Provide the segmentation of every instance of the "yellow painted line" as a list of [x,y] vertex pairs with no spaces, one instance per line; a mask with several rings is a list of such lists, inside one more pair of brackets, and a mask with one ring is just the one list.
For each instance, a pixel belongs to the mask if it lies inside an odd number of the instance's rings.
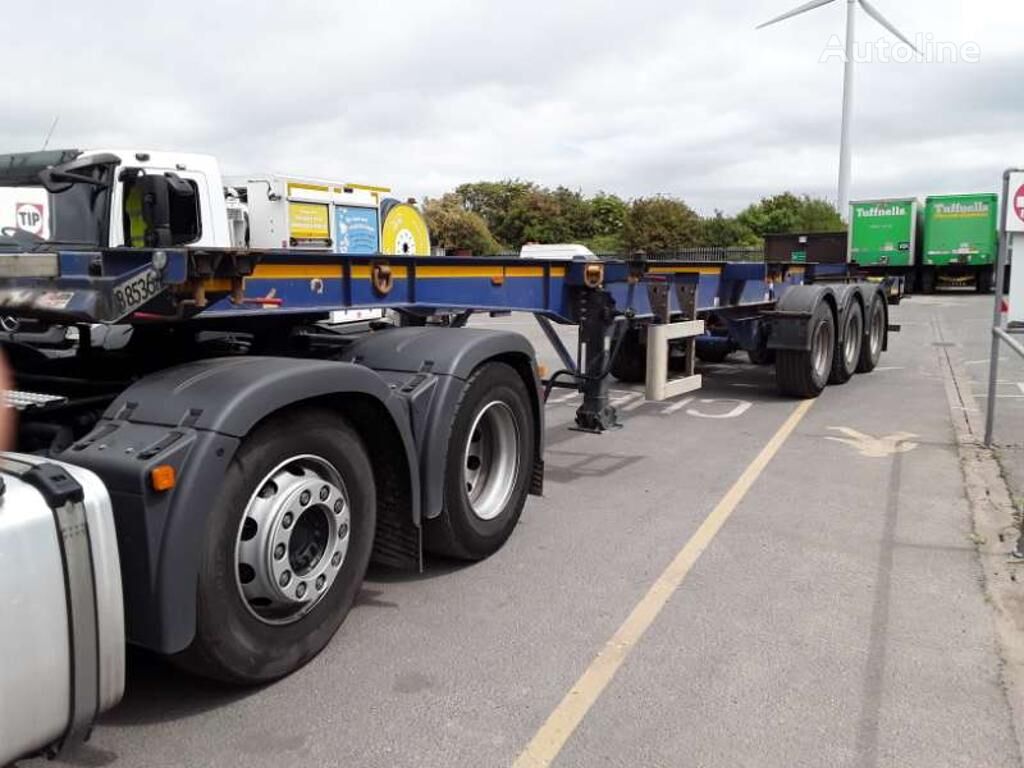
[[[507,267],[504,271],[500,267],[423,266],[417,265],[417,276],[421,278],[466,277],[498,278],[505,277],[542,277],[544,273],[542,267]],[[311,265],[257,264],[251,277],[255,279],[287,279],[342,278],[342,266],[338,264]],[[354,278],[370,278],[372,268],[368,265],[353,265],[351,272]],[[408,268],[403,265],[392,265],[391,269],[393,278],[408,278]],[[564,277],[566,273],[565,267],[552,267],[551,277]]]
[[329,186],[316,184],[293,182],[289,182],[287,185],[287,192],[289,196],[295,191],[329,192]]
[[388,187],[355,183],[347,183],[343,186],[350,189],[357,189],[365,191],[380,193],[388,193],[392,190]]
[[259,279],[298,279],[321,278],[340,278],[342,274],[342,269],[340,265],[327,264],[320,266],[273,264],[258,264],[254,267],[252,278]]
[[627,618],[575,683],[513,764],[513,768],[544,768],[552,763],[629,655],[689,573],[691,569],[769,463],[809,410],[815,400],[805,400],[799,404],[703,522],[649,589]]

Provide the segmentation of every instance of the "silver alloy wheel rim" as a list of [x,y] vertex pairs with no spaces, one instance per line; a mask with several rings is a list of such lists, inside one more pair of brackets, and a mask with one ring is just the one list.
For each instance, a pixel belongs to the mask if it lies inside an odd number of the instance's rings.
[[345,561],[350,538],[350,509],[349,498],[340,474],[330,462],[316,455],[298,455],[281,462],[258,483],[245,508],[236,537],[235,554],[235,579],[242,601],[252,615],[264,623],[278,625],[293,623],[311,611],[329,591]]
[[830,353],[832,349],[833,337],[828,322],[822,321],[815,331],[812,343],[812,354],[814,362],[814,368],[818,376],[822,377],[827,375],[830,364]]
[[859,309],[851,309],[851,316],[848,322],[846,337],[844,340],[844,355],[846,366],[846,370],[851,371],[855,366],[859,355],[862,332],[862,319]]
[[502,401],[492,401],[483,407],[472,424],[464,451],[463,468],[463,480],[470,506],[474,514],[481,520],[491,520],[497,517],[506,506],[513,492],[518,477],[519,465],[519,426],[511,407]]
[[881,348],[884,329],[884,313],[880,307],[877,311],[873,311],[871,319],[869,341],[872,359],[876,358],[880,352]]

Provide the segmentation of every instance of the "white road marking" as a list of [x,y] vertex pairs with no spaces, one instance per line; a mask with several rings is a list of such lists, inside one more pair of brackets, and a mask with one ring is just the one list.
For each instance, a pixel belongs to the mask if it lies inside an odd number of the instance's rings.
[[1017,385],[1023,395],[1024,393],[1024,382],[1018,382]]
[[[977,360],[967,361],[962,365],[968,366],[975,365],[986,364],[990,362],[990,358],[986,358]],[[1004,356],[1000,356],[998,359],[999,362],[1004,362],[1007,358]]]
[[696,417],[716,419],[725,419],[738,417],[747,411],[753,405],[749,401],[734,399],[725,399],[709,398],[698,401],[703,404],[730,403],[736,403],[734,407],[723,413],[708,413],[692,408],[687,409],[687,414]]
[[552,404],[559,404],[566,403],[581,395],[577,392],[573,392],[562,396],[551,398],[547,401]]
[[694,401],[695,397],[687,397],[682,400],[672,404],[660,410],[662,415],[668,415],[677,412]]
[[906,367],[902,366],[880,366],[875,368],[876,373],[877,372],[891,371],[898,370],[902,370]]
[[614,398],[615,399],[610,400],[610,405],[617,407],[621,407],[634,400],[644,396],[640,393],[629,393],[629,394]]
[[623,412],[630,412],[635,410],[647,404],[648,401],[641,395],[635,402],[630,403],[619,409]]

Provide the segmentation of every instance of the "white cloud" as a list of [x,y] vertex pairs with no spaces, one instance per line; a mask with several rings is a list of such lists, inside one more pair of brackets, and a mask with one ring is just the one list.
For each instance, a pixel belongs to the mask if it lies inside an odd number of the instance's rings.
[[[391,185],[402,195],[436,194],[461,182],[487,178],[518,177],[633,196],[660,192],[683,196],[699,209],[737,209],[753,198],[785,189],[834,196],[842,65],[817,63],[832,34],[843,33],[842,1],[760,32],[753,26],[797,4],[796,0],[579,2],[458,0],[351,2],[334,1],[145,3],[108,0],[104,3],[48,2],[7,6],[0,86],[0,148],[11,151],[38,147],[54,115],[61,115],[51,146],[136,145],[213,152],[232,173],[270,169]],[[1024,70],[1020,57],[1024,11],[1018,3],[957,0],[878,0],[876,5],[908,35],[932,34],[936,40],[979,43],[983,59],[976,65],[865,64],[857,66],[853,194],[861,196],[995,188],[1002,166],[1024,163],[1024,106],[1014,102]],[[887,33],[861,14],[858,39],[872,41]]]

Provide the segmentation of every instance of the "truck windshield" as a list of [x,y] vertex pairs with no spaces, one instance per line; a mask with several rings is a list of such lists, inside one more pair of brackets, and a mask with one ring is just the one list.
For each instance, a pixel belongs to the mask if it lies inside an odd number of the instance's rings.
[[51,245],[75,245],[106,247],[108,240],[113,163],[77,166],[67,177],[54,172],[44,188],[42,178],[4,178],[0,171],[0,249],[41,249]]

